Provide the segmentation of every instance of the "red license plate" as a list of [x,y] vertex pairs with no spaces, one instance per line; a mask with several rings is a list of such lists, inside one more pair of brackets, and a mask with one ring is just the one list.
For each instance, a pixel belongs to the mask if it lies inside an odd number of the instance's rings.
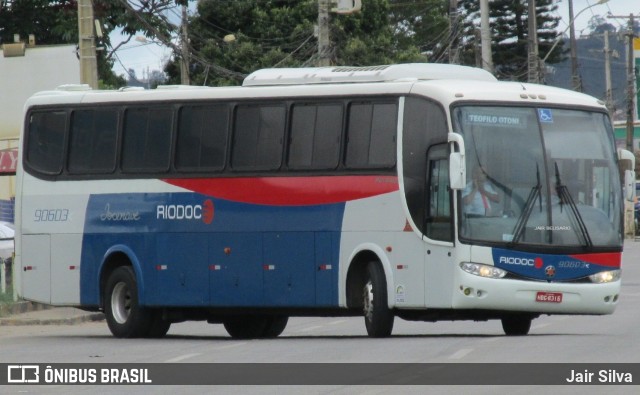
[[560,303],[562,302],[563,294],[561,293],[547,292],[537,292],[536,297],[536,301],[538,302],[553,303]]

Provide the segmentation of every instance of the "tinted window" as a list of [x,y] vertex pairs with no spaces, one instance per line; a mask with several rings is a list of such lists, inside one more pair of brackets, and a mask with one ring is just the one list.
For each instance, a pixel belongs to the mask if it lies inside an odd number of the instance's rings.
[[124,123],[122,158],[122,167],[124,171],[164,171],[168,169],[170,156],[172,109],[168,107],[156,107],[154,108],[147,108],[131,109],[126,111]]
[[68,164],[68,170],[72,173],[101,173],[112,172],[115,168],[116,146],[118,127],[118,114],[117,109],[106,109],[102,110],[84,110],[76,111],[72,114],[70,133],[70,142]]
[[393,103],[354,103],[350,105],[347,135],[348,137],[345,163],[349,168],[392,167],[395,163],[396,149],[397,105]]
[[446,143],[430,148],[427,155],[428,170],[427,171],[428,201],[426,207],[426,236],[434,240],[453,241],[453,231],[451,209],[451,196],[449,184],[449,173],[448,146]]
[[326,169],[335,168],[339,163],[340,142],[342,127],[342,105],[336,104],[328,104],[326,105],[297,105],[293,107],[291,131],[288,166],[293,169]]
[[31,114],[30,118],[28,134],[28,146],[26,152],[26,161],[33,169],[46,174],[58,174],[62,171],[66,125],[66,112],[62,111],[51,111],[49,112],[36,112]]
[[180,170],[219,170],[223,168],[225,163],[228,131],[228,107],[224,105],[212,105],[208,106],[185,106],[180,110],[176,153],[176,168]]
[[283,140],[285,125],[285,106],[264,106],[238,106],[235,115],[235,126],[232,153],[232,167],[237,170],[272,170],[277,169],[281,166]]

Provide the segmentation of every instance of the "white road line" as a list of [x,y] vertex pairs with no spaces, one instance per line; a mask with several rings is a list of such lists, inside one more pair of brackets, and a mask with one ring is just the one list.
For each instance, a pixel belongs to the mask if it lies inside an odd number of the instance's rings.
[[221,346],[217,347],[213,347],[214,350],[222,350],[229,349],[241,346],[247,344],[247,342],[238,342],[240,343],[235,343]]
[[460,349],[449,357],[449,359],[461,359],[474,350],[472,349]]
[[173,358],[169,359],[164,361],[164,363],[173,363],[178,362],[195,357],[201,355],[201,353],[189,353],[191,354],[186,354]]
[[318,329],[322,328],[322,326],[313,326],[305,328],[299,330],[298,332],[309,332]]
[[333,321],[328,323],[327,325],[336,325],[341,324],[347,322],[346,320],[336,320],[338,321]]

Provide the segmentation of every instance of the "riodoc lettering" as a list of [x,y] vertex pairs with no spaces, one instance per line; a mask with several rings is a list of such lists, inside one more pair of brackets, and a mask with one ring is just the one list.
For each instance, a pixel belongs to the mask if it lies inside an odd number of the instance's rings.
[[511,257],[501,256],[499,260],[500,263],[508,264],[512,265],[533,266],[535,265],[535,261],[536,260],[527,258]]
[[202,205],[158,205],[156,209],[157,219],[167,220],[202,219]]

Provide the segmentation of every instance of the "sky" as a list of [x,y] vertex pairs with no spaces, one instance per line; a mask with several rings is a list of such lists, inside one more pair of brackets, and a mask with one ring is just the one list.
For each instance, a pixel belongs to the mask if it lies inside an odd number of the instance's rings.
[[[126,75],[128,69],[133,69],[138,79],[146,78],[147,71],[162,70],[164,65],[171,55],[171,50],[155,43],[132,40],[117,51],[114,68],[115,73],[119,75]],[[573,0],[575,24],[575,29],[577,36],[586,29],[589,21],[595,14],[606,18],[608,14],[628,16],[631,12],[640,18],[640,0],[610,0],[606,3],[595,5],[599,0]],[[569,25],[568,0],[561,0],[558,5],[558,15],[562,18],[557,29],[565,31]],[[627,19],[606,19],[616,27],[627,24]],[[118,33],[113,33],[111,38],[114,45],[122,39]],[[190,10],[191,14],[195,7],[191,5]]]
[[[613,19],[607,18],[608,14],[619,16],[629,16],[632,12],[635,16],[640,18],[640,0],[610,0],[603,4],[597,4],[599,0],[573,0],[573,4],[576,36],[579,36],[580,32],[586,29],[589,21],[593,16],[598,15],[605,17],[609,23],[619,28],[620,26],[628,24],[628,19]],[[558,5],[558,15],[562,18],[557,29],[564,31],[569,27],[569,21],[568,0],[561,0]],[[590,9],[588,7],[593,5]]]

